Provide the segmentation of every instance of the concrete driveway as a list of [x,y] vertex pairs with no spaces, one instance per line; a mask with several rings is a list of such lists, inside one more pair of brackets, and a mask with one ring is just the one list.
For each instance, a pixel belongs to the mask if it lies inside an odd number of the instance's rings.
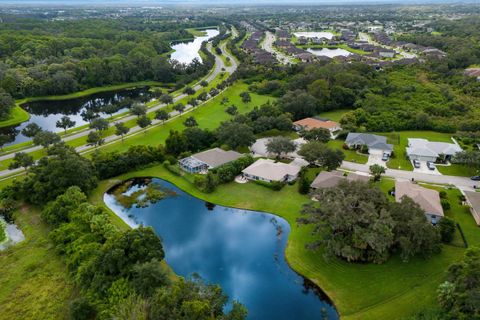
[[386,168],[386,162],[382,160],[383,155],[381,154],[369,154],[368,160],[366,164],[367,165],[369,166],[377,164]]
[[415,168],[412,160],[412,165],[414,168],[413,172],[425,174],[438,175],[442,175],[438,170],[435,166],[435,170],[430,170],[427,166],[427,165],[426,161],[420,161],[420,168]]

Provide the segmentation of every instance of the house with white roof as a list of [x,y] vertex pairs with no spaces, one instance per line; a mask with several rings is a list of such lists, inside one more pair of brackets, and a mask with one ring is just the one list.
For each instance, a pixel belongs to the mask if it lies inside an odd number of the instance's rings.
[[275,162],[274,160],[268,159],[259,159],[251,165],[242,171],[244,177],[250,180],[254,180],[268,182],[290,182],[296,180],[300,171],[302,167],[308,164],[308,163],[301,159],[296,159],[290,163]]
[[440,219],[444,217],[444,213],[439,194],[439,192],[435,190],[422,187],[409,181],[396,181],[395,186],[395,198],[397,202],[400,202],[404,196],[409,197],[423,209],[427,220],[433,224],[437,224]]
[[427,161],[436,162],[440,157],[442,161],[443,160],[449,160],[456,154],[464,150],[458,145],[453,143],[437,142],[431,142],[425,139],[417,138],[408,138],[408,146],[406,149],[407,157],[411,160]]

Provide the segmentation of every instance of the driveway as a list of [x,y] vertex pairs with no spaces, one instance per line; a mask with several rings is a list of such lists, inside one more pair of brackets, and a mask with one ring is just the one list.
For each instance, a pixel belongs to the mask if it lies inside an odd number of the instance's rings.
[[381,154],[369,154],[368,160],[366,164],[367,165],[369,166],[377,164],[386,168],[386,162],[382,160],[383,155]]
[[436,170],[430,170],[427,165],[426,162],[427,161],[419,161],[420,163],[420,168],[415,168],[412,160],[412,165],[414,168],[413,172],[418,173],[436,175],[442,175],[438,170],[436,166],[435,169]]

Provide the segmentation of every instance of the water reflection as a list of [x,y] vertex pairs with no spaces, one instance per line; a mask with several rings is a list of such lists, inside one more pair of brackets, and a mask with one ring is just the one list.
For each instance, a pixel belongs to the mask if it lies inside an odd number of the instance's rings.
[[172,49],[175,50],[171,55],[171,60],[176,60],[181,63],[189,64],[196,58],[201,62],[202,60],[199,54],[199,51],[203,42],[211,39],[219,34],[219,31],[216,29],[205,29],[206,35],[197,37],[192,41],[186,42],[182,42],[172,45]]
[[290,269],[284,258],[284,253],[290,228],[289,224],[283,219],[269,214],[211,205],[184,192],[168,182],[158,179],[152,181],[172,190],[178,196],[166,198],[146,208],[134,208],[126,209],[121,206],[112,193],[105,194],[104,199],[109,207],[132,226],[136,226],[140,224],[152,226],[163,241],[166,253],[166,260],[178,275],[188,276],[197,273],[209,282],[219,283],[231,299],[238,300],[245,304],[249,311],[249,319],[322,319],[324,313],[326,319],[338,319],[336,312],[325,297],[317,295],[308,282]]
[[[88,110],[102,117],[108,117],[122,113],[128,110],[132,103],[138,101],[147,101],[151,99],[151,94],[148,87],[134,89],[106,92],[100,93],[85,97],[75,99],[52,101],[43,101],[31,102],[21,105],[31,115],[29,120],[17,126],[2,128],[0,130],[0,134],[7,134],[10,138],[10,142],[5,145],[10,145],[30,140],[30,138],[24,136],[20,131],[31,123],[37,123],[42,129],[57,132],[64,130],[56,127],[56,122],[63,116],[69,116],[71,120],[75,121],[75,127],[81,126],[88,123],[81,115]],[[107,114],[101,111],[106,106],[114,106],[112,114]]]

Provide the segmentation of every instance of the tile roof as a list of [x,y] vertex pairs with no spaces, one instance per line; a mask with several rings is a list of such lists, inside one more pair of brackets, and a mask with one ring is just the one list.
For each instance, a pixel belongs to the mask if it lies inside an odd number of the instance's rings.
[[324,121],[318,119],[312,118],[306,118],[293,122],[294,125],[298,125],[308,130],[315,128],[320,128],[331,129],[336,127],[339,126],[337,122],[331,121],[330,120]]

